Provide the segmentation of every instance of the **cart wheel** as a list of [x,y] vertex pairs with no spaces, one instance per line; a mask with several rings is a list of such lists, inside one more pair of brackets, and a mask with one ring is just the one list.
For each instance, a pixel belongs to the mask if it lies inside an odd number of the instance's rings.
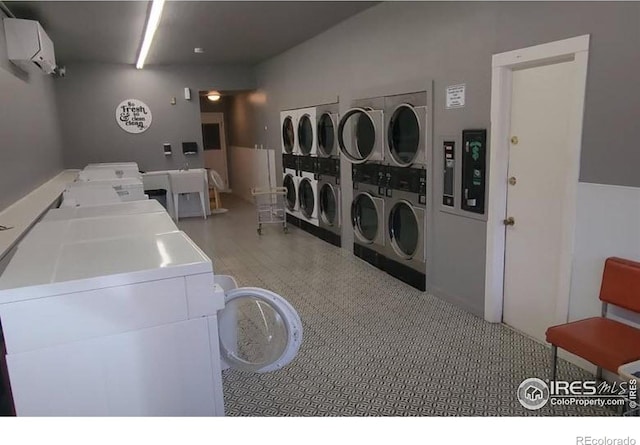
[[259,228],[257,230],[258,235],[261,235],[262,234],[262,230],[263,229]]

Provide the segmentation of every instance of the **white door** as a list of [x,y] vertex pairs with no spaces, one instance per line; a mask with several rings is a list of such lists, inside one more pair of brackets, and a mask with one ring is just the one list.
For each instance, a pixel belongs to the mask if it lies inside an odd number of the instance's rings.
[[201,113],[204,161],[205,168],[215,170],[223,180],[225,185],[225,190],[229,188],[226,134],[224,124],[224,113]]
[[511,122],[508,177],[507,207],[506,216],[513,219],[512,226],[506,219],[503,322],[534,338],[544,342],[546,328],[558,323],[559,286],[565,217],[564,211],[567,206],[567,181],[572,180],[567,173],[573,161],[570,150],[569,129],[574,106],[575,61],[570,61],[513,71],[512,83]]
[[225,308],[218,313],[220,351],[224,369],[230,367],[246,371],[262,373],[277,370],[285,366],[295,358],[302,342],[303,330],[300,318],[294,308],[281,296],[265,289],[245,287],[237,288],[232,277],[216,275],[215,279],[225,290]]

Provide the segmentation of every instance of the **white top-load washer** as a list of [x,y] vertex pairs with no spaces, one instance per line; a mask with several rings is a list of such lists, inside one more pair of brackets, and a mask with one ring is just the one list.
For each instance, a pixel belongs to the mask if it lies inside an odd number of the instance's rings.
[[109,162],[107,163],[90,163],[84,168],[94,168],[99,167],[116,168],[127,167],[134,168],[138,169],[138,164],[135,162]]
[[72,219],[85,218],[93,218],[103,216],[111,216],[150,213],[166,213],[166,209],[156,200],[150,199],[148,200],[124,202],[86,207],[62,207],[49,210],[42,218],[41,221],[51,221]]
[[94,168],[90,169],[86,168],[78,173],[78,181],[87,181],[106,180],[126,178],[131,178],[142,179],[141,173],[136,169],[105,168]]
[[105,216],[89,218],[64,219],[56,220],[44,220],[40,223],[35,225],[29,233],[18,245],[18,250],[32,248],[36,251],[48,245],[58,245],[73,242],[82,242],[97,239],[105,239],[150,234],[157,234],[178,231],[176,224],[166,212]]
[[[6,360],[16,415],[38,416],[195,416],[224,414],[221,369],[229,366],[257,372],[265,372],[281,368],[294,358],[302,340],[302,327],[296,311],[281,297],[263,289],[236,287],[232,277],[214,277],[211,260],[182,232],[175,230],[162,233],[164,221],[155,213],[39,222],[20,244],[0,278],[0,318],[6,350]],[[150,228],[142,234],[131,226],[134,221]]]
[[119,179],[88,181],[78,181],[68,184],[63,194],[63,201],[61,206],[66,207],[76,207],[101,205],[113,203],[135,201],[149,199],[144,193],[144,188],[141,180],[134,178],[123,178]]
[[96,163],[88,164],[79,174],[78,181],[103,180],[122,178],[134,178],[141,179],[141,174],[137,163],[133,162],[124,162],[120,163]]

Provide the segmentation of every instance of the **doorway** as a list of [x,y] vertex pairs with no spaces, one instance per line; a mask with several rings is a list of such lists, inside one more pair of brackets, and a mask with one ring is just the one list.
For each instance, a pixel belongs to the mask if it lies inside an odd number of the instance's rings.
[[229,188],[228,155],[224,118],[225,119],[224,113],[218,112],[202,112],[201,119],[203,143],[203,147],[204,165],[206,169],[215,170],[220,176],[224,183],[224,191]]
[[493,55],[491,137],[485,297],[485,318],[489,321],[502,322],[541,342],[545,342],[545,331],[550,326],[568,321],[568,313],[576,208],[576,193],[578,180],[589,35]]

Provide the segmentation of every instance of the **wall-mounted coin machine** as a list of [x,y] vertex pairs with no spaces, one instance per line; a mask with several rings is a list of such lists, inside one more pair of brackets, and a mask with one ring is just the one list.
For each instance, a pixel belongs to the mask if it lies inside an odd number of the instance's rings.
[[485,196],[486,174],[486,129],[480,129],[478,130],[464,130],[462,141],[462,197],[461,206],[462,210],[480,214],[485,214]]

